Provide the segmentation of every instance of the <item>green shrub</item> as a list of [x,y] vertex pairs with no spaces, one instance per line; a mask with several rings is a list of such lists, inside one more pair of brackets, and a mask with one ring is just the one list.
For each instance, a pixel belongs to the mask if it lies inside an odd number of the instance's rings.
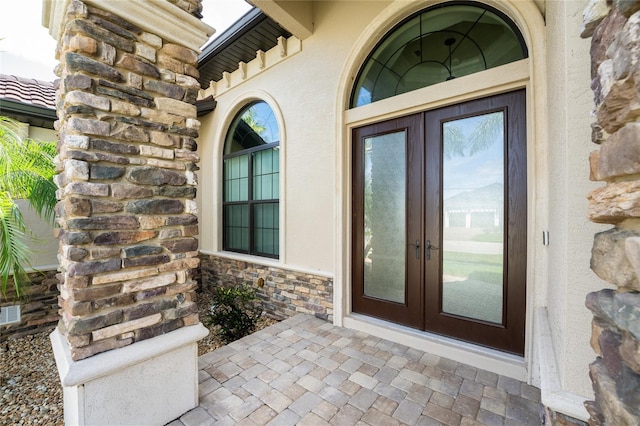
[[235,287],[215,287],[212,292],[213,303],[206,315],[204,320],[206,325],[214,325],[218,326],[218,335],[225,343],[229,343],[241,338],[253,332],[258,321],[262,313],[262,308],[260,305],[254,289],[245,285]]

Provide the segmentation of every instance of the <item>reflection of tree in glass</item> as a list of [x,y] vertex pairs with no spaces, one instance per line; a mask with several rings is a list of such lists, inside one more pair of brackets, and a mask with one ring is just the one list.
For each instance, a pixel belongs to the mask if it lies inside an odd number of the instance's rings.
[[[365,259],[369,257],[371,248],[371,239],[372,235],[370,214],[364,214],[364,234],[365,240],[364,257]],[[370,212],[372,207],[372,199],[373,197],[372,190],[371,173],[365,173],[365,187],[364,196],[365,212]],[[370,159],[372,148],[371,142],[365,142],[364,150],[365,152],[365,159]]]
[[264,140],[268,142],[266,138],[263,134],[267,128],[265,126],[258,122],[256,118],[258,115],[257,111],[252,107],[243,114],[242,119],[250,128]]
[[459,127],[455,126],[450,123],[447,123],[443,126],[444,136],[443,140],[445,141],[443,149],[443,154],[447,160],[457,156],[463,157],[466,144],[466,140],[461,129]]
[[494,144],[496,140],[501,139],[503,128],[503,121],[502,112],[485,114],[479,121],[467,139],[464,134],[461,128],[450,123],[446,123],[443,127],[445,143],[443,149],[443,154],[447,160],[457,156],[461,157],[466,156],[472,156],[477,153],[487,149]]
[[488,149],[502,134],[502,126],[503,124],[502,113],[493,113],[485,116],[478,124],[472,133],[469,139],[469,155],[471,156],[478,152]]

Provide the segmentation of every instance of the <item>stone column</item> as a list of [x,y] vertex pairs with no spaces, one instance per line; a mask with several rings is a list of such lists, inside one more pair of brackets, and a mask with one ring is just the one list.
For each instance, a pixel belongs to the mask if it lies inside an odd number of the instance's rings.
[[197,341],[207,334],[198,317],[193,272],[198,266],[196,191],[196,142],[199,126],[194,105],[199,88],[197,65],[197,52],[213,30],[200,21],[201,0],[110,1],[106,0],[58,0],[44,3],[46,24],[58,42],[57,54],[60,64],[55,71],[60,79],[57,98],[59,144],[58,165],[58,227],[60,271],[60,323],[51,337],[64,391],[65,424],[165,424],[198,404],[197,379]]
[[591,416],[590,425],[640,425],[640,280],[640,122],[640,0],[592,0],[585,11],[583,38],[591,37],[592,87],[595,96],[596,122],[593,126],[593,141],[600,147],[590,155],[591,178],[605,184],[589,195],[589,216],[593,222],[613,224],[612,228],[596,235],[592,251],[591,267],[598,276],[609,283],[611,287],[588,295],[586,305],[593,313],[591,344],[598,357],[589,367],[596,399],[585,404]]

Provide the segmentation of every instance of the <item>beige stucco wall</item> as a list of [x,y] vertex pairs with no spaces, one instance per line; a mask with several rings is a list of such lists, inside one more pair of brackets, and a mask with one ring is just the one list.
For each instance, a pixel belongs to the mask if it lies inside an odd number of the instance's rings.
[[48,142],[57,140],[57,136],[55,131],[50,129],[32,126],[29,126],[28,131],[29,137],[36,140],[39,140]]
[[589,345],[591,325],[591,315],[584,305],[586,293],[602,288],[603,284],[590,269],[590,254],[594,233],[602,231],[606,227],[589,222],[586,218],[588,204],[585,195],[600,184],[589,181],[588,155],[595,148],[591,141],[591,112],[593,108],[593,98],[590,89],[590,63],[589,54],[590,42],[579,38],[582,14],[587,1],[573,1],[559,2],[553,1],[547,3],[548,77],[549,134],[550,148],[549,229],[550,233],[549,258],[549,273],[546,300],[561,380],[565,388],[586,397],[592,395],[591,382],[588,375],[588,364],[593,361],[595,355]]
[[39,270],[45,270],[56,269],[58,264],[57,258],[58,246],[58,241],[53,236],[52,226],[40,218],[29,206],[25,200],[18,200],[18,204],[23,215],[28,231],[24,240],[30,250],[30,261],[33,268]]
[[[321,2],[315,5],[316,33],[303,41],[301,52],[216,98],[217,104],[215,111],[202,120],[199,142],[199,151],[201,156],[200,187],[198,195],[201,205],[200,245],[203,251],[217,252],[221,247],[221,232],[216,217],[220,217],[220,161],[225,130],[237,111],[250,99],[262,98],[271,105],[279,119],[281,135],[281,250],[280,263],[289,267],[332,274],[334,270],[334,240],[335,178],[334,155],[336,135],[336,86],[352,41],[366,24],[383,6],[384,2],[344,2],[338,9],[330,2]],[[217,211],[218,215],[206,213]]]
[[[200,173],[201,249],[216,254],[220,249],[220,205],[221,146],[226,128],[236,112],[248,99],[261,98],[273,105],[281,125],[281,163],[283,195],[281,199],[282,253],[280,263],[286,266],[325,272],[335,277],[336,322],[349,315],[349,296],[348,292],[349,190],[348,126],[355,125],[370,113],[384,117],[402,103],[432,107],[438,104],[438,96],[449,96],[448,102],[456,101],[456,91],[465,92],[465,87],[474,88],[476,97],[497,90],[511,90],[490,80],[503,78],[504,74],[488,72],[480,83],[477,77],[457,79],[455,84],[406,94],[357,111],[344,112],[342,108],[352,85],[349,64],[361,62],[368,52],[358,52],[358,46],[375,45],[375,39],[401,19],[431,3],[424,1],[407,2],[397,1],[323,1],[314,3],[314,34],[303,40],[301,52],[241,83],[215,97],[218,103],[215,111],[203,119],[199,148],[202,160]],[[554,347],[543,350],[554,351],[563,391],[586,397],[592,395],[587,366],[594,356],[589,346],[590,318],[583,303],[587,292],[602,286],[588,268],[593,233],[600,229],[586,220],[586,195],[594,185],[588,181],[588,153],[590,149],[590,109],[588,43],[578,38],[582,10],[587,0],[546,3],[546,35],[536,6],[527,9],[524,2],[490,2],[519,22],[529,45],[531,58],[520,66],[508,69],[524,75],[522,81],[514,77],[510,88],[527,87],[529,125],[529,190],[528,313],[526,361],[529,377],[534,377],[532,357],[536,343],[533,327],[533,309],[546,306],[550,319]],[[541,235],[543,230],[549,230],[551,245],[543,248]]]
[[[58,263],[57,259],[58,245],[58,241],[54,238],[51,224],[44,221],[29,207],[27,202],[23,200],[18,201],[29,232],[26,236],[25,242],[26,242],[31,251],[31,264],[33,268],[43,270],[55,269]],[[45,141],[55,141],[57,138],[54,130],[30,126],[28,128],[28,137],[38,140]]]

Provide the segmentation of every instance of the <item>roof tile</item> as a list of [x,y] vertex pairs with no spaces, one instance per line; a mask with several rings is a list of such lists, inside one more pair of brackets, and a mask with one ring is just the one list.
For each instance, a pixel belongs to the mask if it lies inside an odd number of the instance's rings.
[[47,108],[55,109],[55,89],[53,83],[34,79],[26,78],[10,75],[0,74],[0,98],[8,99],[28,104],[40,106]]

